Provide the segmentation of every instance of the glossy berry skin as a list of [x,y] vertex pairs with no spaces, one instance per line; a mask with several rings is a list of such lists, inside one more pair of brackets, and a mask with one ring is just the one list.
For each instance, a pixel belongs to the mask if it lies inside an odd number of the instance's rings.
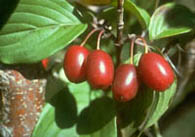
[[171,67],[167,61],[160,55],[156,53],[151,52],[146,54],[145,54],[141,57],[138,68],[138,72],[144,84],[153,89],[157,91],[164,91],[173,83],[174,79],[174,73]]
[[112,87],[112,90],[114,97],[117,101],[124,102],[128,101],[132,99],[136,96],[139,84],[138,81],[136,71],[136,67],[134,65],[130,64],[123,64],[119,66],[116,71],[115,76]]
[[89,52],[86,48],[78,45],[75,45],[68,48],[64,58],[64,71],[67,77],[71,82],[78,83],[83,81],[86,80],[86,62]]
[[92,52],[91,52],[88,57],[87,62],[86,69],[87,67],[86,73],[88,82],[89,82],[92,87],[92,88],[99,89],[105,89],[109,87],[112,83],[114,75],[114,67],[112,59],[107,53],[101,50],[96,50]]

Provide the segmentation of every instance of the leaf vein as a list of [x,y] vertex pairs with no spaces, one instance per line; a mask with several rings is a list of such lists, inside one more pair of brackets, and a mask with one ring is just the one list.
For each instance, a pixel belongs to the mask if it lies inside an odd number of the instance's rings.
[[[47,25],[40,27],[34,28],[36,29],[32,28],[26,29],[25,30],[21,30],[13,32],[2,33],[1,31],[0,36],[1,37],[3,35],[12,35],[12,34],[24,32],[29,31],[37,31],[41,29],[49,28],[52,27],[50,28],[55,27],[65,27],[72,26],[81,25],[79,24],[50,24],[52,25]],[[20,24],[19,22],[18,24]]]
[[21,5],[28,5],[32,7],[32,5],[34,6],[43,7],[41,8],[46,8],[53,11],[53,12],[58,13],[63,16],[67,18],[72,21],[79,21],[77,20],[73,20],[72,17],[72,13],[71,16],[69,11],[68,11],[63,7],[57,3],[56,3],[52,1],[49,1],[55,4],[59,7],[62,8],[62,9],[64,13],[63,13],[58,10],[54,9],[50,7],[47,7],[43,5],[32,4],[31,2],[31,4],[25,3],[21,3]]

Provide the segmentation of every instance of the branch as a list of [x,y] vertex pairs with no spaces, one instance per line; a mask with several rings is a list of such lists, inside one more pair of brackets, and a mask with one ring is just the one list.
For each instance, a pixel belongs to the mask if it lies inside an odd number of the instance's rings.
[[4,71],[0,70],[0,94],[2,100],[1,104],[0,113],[0,134],[5,137],[30,137],[38,119],[41,112],[41,110],[44,104],[45,90],[46,84],[46,80],[42,79],[29,80],[23,77],[23,75],[17,71],[13,70],[6,70]]
[[124,10],[123,6],[124,4],[124,0],[118,0],[118,5],[117,9],[118,15],[117,30],[117,36],[115,45],[118,47],[117,54],[117,65],[121,64],[120,63],[120,56],[123,43],[123,35],[124,23],[123,18],[124,14]]
[[117,6],[118,17],[117,32],[117,40],[116,45],[120,47],[122,46],[123,42],[123,36],[124,22],[123,18],[124,16],[124,10],[123,6],[124,4],[124,0],[118,0],[118,8]]
[[195,69],[195,37],[194,39],[185,45],[185,54],[183,59],[184,63],[182,63],[179,67],[179,71],[181,72],[181,76],[178,79],[178,84],[177,91],[175,99],[175,105],[177,105],[182,99],[183,101],[183,98],[185,94],[185,90],[186,86],[190,79],[191,78],[192,78],[194,71],[195,73],[194,67]]
[[161,132],[160,134],[160,129],[158,123],[155,123],[154,128],[155,133],[156,137],[162,137]]
[[155,3],[154,11],[155,10],[158,8],[158,7],[160,3],[160,0],[156,0]]

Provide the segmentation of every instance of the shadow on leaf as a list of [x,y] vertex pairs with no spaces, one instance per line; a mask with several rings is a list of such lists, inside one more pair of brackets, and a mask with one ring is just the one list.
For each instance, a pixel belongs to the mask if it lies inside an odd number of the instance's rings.
[[5,23],[6,23],[9,18],[11,14],[15,9],[19,1],[20,0],[1,0],[0,3],[0,30],[2,28]]
[[[165,19],[169,26],[172,27],[176,28],[185,27],[193,28],[195,24],[195,22],[193,20],[195,16],[195,14],[190,11],[189,9],[182,5],[176,5],[170,9],[165,9],[164,13]],[[178,15],[179,13],[179,17]]]
[[107,97],[101,97],[103,98],[99,98],[91,102],[91,103],[88,107],[83,110],[79,116],[77,126],[77,132],[80,134],[88,134],[93,133],[96,131],[97,131],[102,128],[107,124],[114,118],[116,113],[115,112],[115,108],[114,101],[111,99]]
[[152,102],[153,92],[148,89],[146,92],[146,87],[142,86],[138,92],[138,93],[134,99],[128,102],[124,103],[119,103],[117,104],[117,108],[119,113],[118,113],[120,124],[122,128],[126,128],[127,126],[132,125],[136,127],[137,128],[143,121],[147,113],[147,111],[150,106]]
[[67,90],[69,89],[63,89],[51,99],[50,104],[55,107],[55,117],[56,123],[59,127],[60,128],[69,128],[73,126],[76,123],[77,119],[77,109],[76,102],[74,96]]

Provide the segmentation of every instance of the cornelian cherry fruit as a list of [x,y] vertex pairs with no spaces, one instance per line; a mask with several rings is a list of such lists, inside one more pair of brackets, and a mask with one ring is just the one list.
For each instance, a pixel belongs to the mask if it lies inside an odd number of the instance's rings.
[[92,87],[92,88],[99,89],[105,89],[109,87],[112,83],[114,75],[114,67],[112,59],[107,53],[101,50],[94,50],[94,51],[90,53],[87,59],[86,70],[87,81],[89,82]]
[[64,58],[64,70],[67,77],[71,82],[78,83],[83,81],[86,80],[86,62],[89,52],[85,47],[77,45],[73,45],[68,48]]
[[116,71],[114,81],[112,86],[112,90],[114,97],[117,101],[124,102],[128,101],[132,99],[136,96],[139,84],[137,79],[136,68],[133,64],[123,64],[119,66]]
[[140,60],[138,67],[138,71],[139,75],[142,80],[144,84],[153,89],[157,91],[165,91],[168,87],[169,89],[170,85],[174,82],[174,73],[171,67],[167,61],[160,55],[156,53],[152,52],[144,54],[143,54]]

